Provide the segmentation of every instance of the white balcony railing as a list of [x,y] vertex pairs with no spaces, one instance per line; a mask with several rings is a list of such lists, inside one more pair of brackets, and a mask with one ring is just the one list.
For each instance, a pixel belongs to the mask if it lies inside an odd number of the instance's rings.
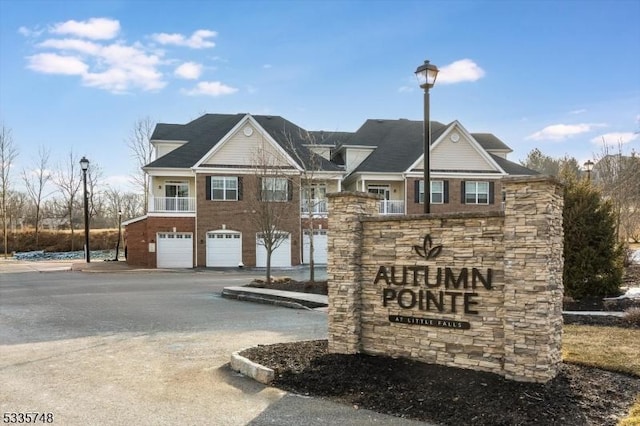
[[150,200],[151,212],[163,212],[167,213],[176,212],[195,212],[195,197],[155,197]]
[[327,199],[315,199],[307,200],[303,199],[301,202],[301,210],[302,214],[307,215],[311,214],[316,215],[326,215],[328,211],[327,206]]
[[405,202],[402,200],[381,200],[379,203],[379,213],[384,215],[401,214],[405,214]]

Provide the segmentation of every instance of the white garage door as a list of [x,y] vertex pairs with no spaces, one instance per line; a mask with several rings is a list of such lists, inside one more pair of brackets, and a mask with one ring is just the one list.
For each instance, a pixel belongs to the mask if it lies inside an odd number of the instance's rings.
[[[291,254],[290,233],[283,233],[283,240],[280,241],[280,245],[273,251],[271,258],[271,267],[291,267]],[[267,259],[267,251],[262,243],[262,239],[259,233],[257,237],[256,248],[256,267],[266,267]]]
[[206,267],[236,267],[242,263],[242,240],[240,232],[224,230],[220,230],[207,233],[206,253]]
[[192,233],[157,233],[157,268],[193,268],[193,242]]
[[[327,235],[327,230],[314,229],[313,232],[314,254],[314,259],[316,264],[327,264],[327,246],[328,242]],[[304,230],[303,241],[303,263],[308,264],[310,263],[310,230]]]

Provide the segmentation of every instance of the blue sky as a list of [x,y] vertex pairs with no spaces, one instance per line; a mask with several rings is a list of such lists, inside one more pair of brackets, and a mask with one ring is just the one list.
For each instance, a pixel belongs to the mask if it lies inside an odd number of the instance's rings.
[[355,131],[367,118],[423,118],[423,97],[413,72],[426,58],[442,70],[431,93],[431,118],[443,122],[458,120],[471,132],[492,132],[514,149],[509,159],[520,161],[535,147],[556,158],[568,154],[582,162],[601,152],[603,136],[608,143],[622,142],[625,153],[640,149],[640,0],[578,1],[195,1],[183,0],[75,1],[0,0],[0,120],[11,132],[20,152],[14,171],[31,167],[41,144],[53,148],[52,163],[68,158],[70,150],[99,164],[111,185],[124,185],[135,166],[125,142],[136,120],[148,116],[159,122],[185,123],[205,113],[242,113],[280,115],[309,130]]

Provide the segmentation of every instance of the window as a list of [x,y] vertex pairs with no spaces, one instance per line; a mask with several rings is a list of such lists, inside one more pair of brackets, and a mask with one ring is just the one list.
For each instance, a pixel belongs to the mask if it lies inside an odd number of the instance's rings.
[[464,204],[489,204],[489,198],[490,186],[489,182],[471,181],[465,181],[464,184]]
[[[433,181],[432,179],[431,184],[431,199],[430,197],[431,204],[439,204],[448,203],[448,181]],[[416,181],[417,190],[416,191],[416,202],[421,204],[424,203],[424,180],[419,180],[421,181]]]
[[187,182],[179,181],[165,181],[165,197],[172,198],[178,197],[180,198],[184,197],[188,197],[189,187]]
[[238,200],[238,177],[227,177],[211,176],[211,200],[234,201]]
[[289,184],[288,179],[284,178],[270,177],[265,177],[260,180],[262,181],[261,186],[262,189],[261,194],[261,200],[266,201],[272,201],[283,202],[291,199],[290,187]]
[[326,190],[326,185],[322,184],[315,184],[313,185],[303,187],[302,192],[302,197],[301,201],[303,213],[312,213],[316,214],[321,213],[327,213]]

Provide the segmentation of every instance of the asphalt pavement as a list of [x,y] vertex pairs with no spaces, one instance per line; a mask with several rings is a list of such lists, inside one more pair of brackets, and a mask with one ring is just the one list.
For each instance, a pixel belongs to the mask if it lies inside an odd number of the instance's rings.
[[[230,300],[220,297],[223,287],[237,286],[263,275],[263,271],[213,270],[163,271],[137,270],[119,262],[94,262],[90,265],[74,262],[20,262],[1,260],[0,265],[0,409],[3,413],[37,412],[53,414],[54,424],[75,425],[167,425],[190,424],[225,425],[316,425],[421,424],[319,399],[289,394],[278,389],[260,384],[231,370],[228,366],[231,353],[254,345],[326,338],[327,328],[326,313],[318,310],[295,309]],[[306,274],[303,267],[288,271],[282,271],[282,275]]]

